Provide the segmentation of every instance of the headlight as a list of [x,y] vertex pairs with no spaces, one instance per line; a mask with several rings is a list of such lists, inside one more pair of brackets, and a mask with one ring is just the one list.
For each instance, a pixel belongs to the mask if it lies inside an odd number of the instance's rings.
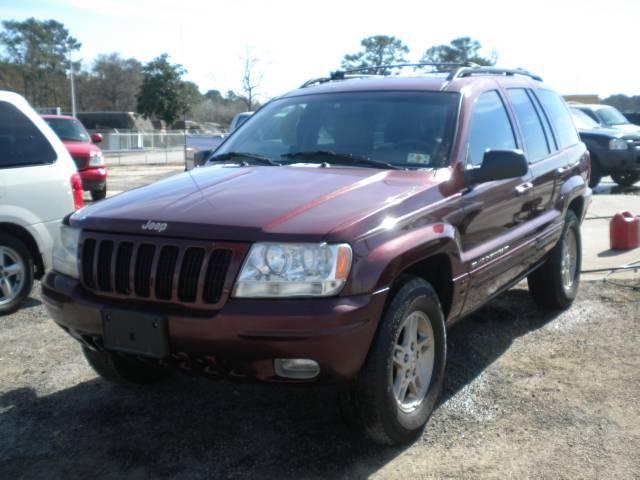
[[89,164],[90,167],[99,167],[104,166],[104,158],[102,152],[96,151],[91,151],[90,153]]
[[79,278],[79,271],[78,248],[80,234],[81,230],[64,225],[61,225],[59,234],[54,246],[53,253],[53,269],[59,272],[75,278]]
[[301,243],[257,243],[252,246],[248,255],[244,262],[233,292],[234,297],[284,297],[307,296],[328,296],[337,294],[343,287],[350,271],[352,260],[352,250],[348,244],[338,244],[334,245]]
[[628,146],[627,142],[623,139],[619,138],[614,138],[609,141],[609,149],[612,150],[625,150],[629,147]]

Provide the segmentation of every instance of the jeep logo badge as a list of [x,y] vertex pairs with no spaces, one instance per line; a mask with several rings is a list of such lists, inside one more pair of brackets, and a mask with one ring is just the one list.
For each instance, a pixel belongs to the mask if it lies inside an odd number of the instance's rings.
[[151,230],[160,233],[166,230],[169,224],[160,222],[154,222],[149,220],[144,224],[140,227],[144,230]]

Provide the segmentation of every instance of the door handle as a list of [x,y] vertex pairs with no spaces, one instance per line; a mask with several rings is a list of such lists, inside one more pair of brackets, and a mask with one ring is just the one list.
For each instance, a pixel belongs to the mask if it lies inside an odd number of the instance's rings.
[[565,173],[570,170],[574,166],[565,166],[557,169],[557,173],[561,175]]
[[519,185],[515,187],[516,193],[519,197],[520,196],[526,193],[533,188],[533,183],[531,182],[526,182],[524,183]]

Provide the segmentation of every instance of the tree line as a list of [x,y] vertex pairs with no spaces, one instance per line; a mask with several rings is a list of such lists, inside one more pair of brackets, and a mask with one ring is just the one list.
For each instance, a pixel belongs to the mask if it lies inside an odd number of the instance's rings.
[[[236,113],[257,108],[261,82],[264,74],[264,63],[248,49],[240,60],[243,71],[238,93],[231,90],[224,93],[212,89],[202,94],[195,83],[184,80],[185,67],[172,63],[166,52],[144,64],[134,58],[124,58],[118,53],[99,54],[89,66],[73,58],[83,45],[57,20],[39,20],[32,18],[23,21],[4,20],[0,33],[0,88],[15,91],[23,95],[36,107],[59,107],[67,111],[71,105],[69,82],[72,71],[74,78],[77,110],[82,111],[135,111],[147,118],[164,120],[169,125],[186,118],[200,122],[214,122],[227,125]],[[365,73],[382,74],[388,73],[381,65],[407,62],[409,48],[399,39],[393,36],[378,35],[362,38],[360,51],[344,55],[340,66],[345,70],[365,68]],[[472,62],[479,65],[494,65],[497,57],[495,53],[488,57],[480,56],[481,44],[470,37],[461,37],[444,44],[427,48],[419,62],[440,63],[463,63]]]

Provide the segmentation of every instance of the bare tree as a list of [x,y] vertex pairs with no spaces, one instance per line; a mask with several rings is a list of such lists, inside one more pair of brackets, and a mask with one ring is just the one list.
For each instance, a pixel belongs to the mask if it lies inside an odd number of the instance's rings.
[[248,110],[252,110],[256,105],[256,98],[264,76],[264,62],[256,56],[251,48],[247,47],[246,46],[244,55],[241,59],[243,64],[242,89],[244,94],[242,99],[246,105]]

